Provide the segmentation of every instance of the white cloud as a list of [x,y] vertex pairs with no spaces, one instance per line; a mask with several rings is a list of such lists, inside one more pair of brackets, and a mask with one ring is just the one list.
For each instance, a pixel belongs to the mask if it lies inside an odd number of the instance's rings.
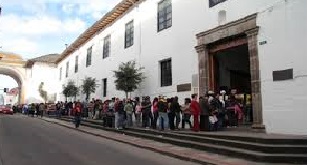
[[74,11],[75,6],[76,8],[76,4],[68,3],[64,4],[62,6],[62,11],[68,14],[72,14]]
[[39,49],[39,47],[38,43],[31,41],[31,39],[21,38],[19,39],[9,39],[2,43],[3,48],[5,48],[5,50],[10,50],[10,52],[15,52],[22,55],[26,55],[25,58],[29,58],[34,55],[36,51],[37,53]]
[[100,19],[103,15],[104,13],[110,10],[117,4],[122,0],[86,0],[88,1],[76,2],[78,6],[78,13],[81,15],[91,15],[95,20]]
[[86,28],[86,23],[80,19],[78,18],[71,18],[73,19],[68,18],[62,21],[62,20],[55,18],[57,17],[45,16],[35,16],[21,17],[16,15],[10,14],[12,15],[6,15],[2,16],[0,24],[0,27],[1,33],[7,34],[22,35],[42,35],[46,34],[65,33],[73,33],[80,32]]

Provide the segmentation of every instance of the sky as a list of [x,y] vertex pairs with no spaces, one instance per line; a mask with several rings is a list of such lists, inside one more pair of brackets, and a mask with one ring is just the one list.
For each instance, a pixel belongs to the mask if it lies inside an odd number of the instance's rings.
[[0,0],[0,5],[2,8],[0,19],[0,51],[12,52],[21,55],[24,59],[28,59],[52,53],[59,53],[63,52],[65,48],[65,44],[72,44],[78,36],[80,34],[103,16],[107,12],[111,10],[121,0]]
[[[66,47],[65,44],[69,45],[75,41],[77,37],[96,21],[100,19],[104,14],[112,9],[112,8],[122,0],[0,0],[0,5],[2,9],[0,17],[0,51],[15,53],[21,55],[25,60],[52,53],[62,53]],[[0,75],[0,88],[12,88],[18,86],[15,80],[8,76]]]

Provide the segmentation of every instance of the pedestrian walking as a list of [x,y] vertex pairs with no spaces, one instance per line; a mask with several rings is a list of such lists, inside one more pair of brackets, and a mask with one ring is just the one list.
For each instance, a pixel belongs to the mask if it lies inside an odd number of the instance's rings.
[[207,95],[203,97],[200,97],[199,102],[201,111],[200,118],[200,129],[203,131],[209,131],[209,114],[210,112],[209,107],[208,96]]
[[168,121],[168,113],[167,115],[168,105],[167,100],[164,100],[164,98],[160,96],[159,98],[158,105],[159,123],[159,127],[161,131],[165,130],[163,129],[166,128],[168,124],[166,124]]
[[75,124],[75,128],[78,128],[80,126],[80,122],[81,118],[80,120],[81,114],[81,106],[80,102],[76,102],[75,105],[75,107],[73,109],[73,114],[75,117],[75,121],[74,119]]

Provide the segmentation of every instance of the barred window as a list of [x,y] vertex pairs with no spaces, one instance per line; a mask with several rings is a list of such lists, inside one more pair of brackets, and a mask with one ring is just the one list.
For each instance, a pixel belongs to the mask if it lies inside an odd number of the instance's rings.
[[134,27],[133,20],[131,21],[125,25],[125,48],[127,48],[133,45],[134,41]]
[[90,66],[91,64],[91,60],[92,56],[91,58],[92,54],[92,45],[91,47],[87,49],[87,53],[86,62],[86,67]]
[[160,62],[161,68],[161,84],[162,88],[164,86],[168,86],[172,85],[172,72],[171,59],[166,59],[168,60],[164,60]]
[[75,73],[78,72],[78,56],[76,56],[75,59]]
[[69,67],[69,60],[66,64],[66,77],[68,77]]
[[166,29],[172,26],[172,5],[171,0],[162,0],[162,1],[158,3],[158,8],[157,19],[158,32],[164,29]]
[[103,59],[110,56],[111,46],[111,35],[106,35],[108,36],[104,37],[103,52]]

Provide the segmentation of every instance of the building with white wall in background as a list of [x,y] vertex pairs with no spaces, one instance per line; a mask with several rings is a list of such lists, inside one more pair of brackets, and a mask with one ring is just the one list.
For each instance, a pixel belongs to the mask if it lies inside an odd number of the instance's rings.
[[[64,101],[65,99],[62,93],[62,86],[72,79],[79,87],[86,76],[96,78],[99,85],[90,98],[107,99],[114,97],[125,98],[124,92],[116,90],[113,71],[123,62],[135,60],[139,66],[144,67],[144,74],[146,78],[138,89],[131,93],[130,97],[141,96],[148,96],[152,98],[162,95],[168,97],[178,96],[181,103],[193,93],[197,93],[201,96],[211,90],[217,92],[221,90],[231,91],[237,91],[237,97],[247,109],[249,115],[247,119],[255,130],[265,130],[269,133],[306,134],[307,107],[306,96],[307,81],[306,62],[306,0],[196,0],[192,1],[180,0],[122,0],[119,4],[90,27],[62,52],[59,58],[55,60],[56,65],[51,67],[45,64],[33,65],[32,77],[38,76],[43,79],[30,79],[27,91],[37,90],[38,83],[44,80],[52,79],[53,84],[47,85],[51,92],[57,96],[57,100]],[[76,99],[84,100],[85,96],[82,92]]]

